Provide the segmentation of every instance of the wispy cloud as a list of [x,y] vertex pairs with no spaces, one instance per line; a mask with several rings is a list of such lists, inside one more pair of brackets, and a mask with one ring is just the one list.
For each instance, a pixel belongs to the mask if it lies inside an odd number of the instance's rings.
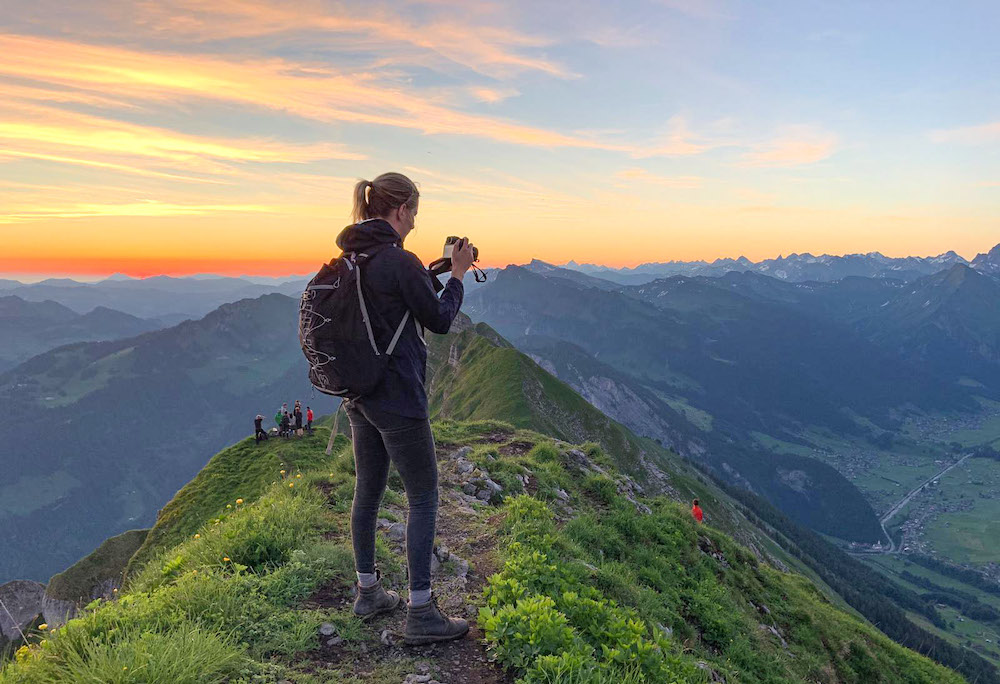
[[[702,177],[689,175],[679,176],[670,176],[655,174],[643,168],[637,167],[632,167],[621,170],[616,174],[616,178],[629,184],[640,183],[648,184],[666,188],[679,189],[697,189],[703,186],[704,181]],[[629,187],[623,183],[620,187]]]
[[731,3],[720,0],[657,0],[658,3],[680,13],[694,18],[714,20],[730,20],[736,17]]
[[456,204],[465,202],[497,206],[502,205],[531,206],[569,204],[579,203],[581,198],[556,191],[551,187],[496,173],[488,169],[482,169],[467,176],[448,174],[422,167],[408,166],[403,170],[421,179],[420,186],[422,192],[434,194],[438,202]]
[[512,88],[499,88],[480,86],[473,86],[470,90],[471,93],[477,100],[491,104],[497,103],[509,98],[517,95],[518,91]]
[[754,145],[742,155],[740,165],[754,167],[788,167],[815,163],[824,160],[835,153],[838,143],[837,136],[830,132],[810,126],[794,126],[787,129],[782,135]]
[[368,73],[347,73],[325,65],[278,59],[255,59],[239,61],[216,56],[138,52],[120,48],[25,36],[0,35],[0,74],[85,93],[115,92],[116,97],[138,102],[213,101],[249,105],[320,121],[377,124],[429,133],[481,137],[512,144],[551,147],[570,147],[630,151],[629,146],[593,140],[497,118],[460,111],[397,84],[387,83]]
[[[302,162],[320,159],[337,159],[360,160],[366,157],[330,143],[297,145],[260,139],[231,139],[186,135],[164,129],[125,123],[92,116],[59,112],[42,108],[19,110],[24,119],[0,121],[0,138],[6,151],[16,151],[19,144],[32,144],[55,148],[74,148],[105,154],[146,157],[174,164],[188,164],[197,167],[202,160],[224,160],[242,162]],[[14,112],[7,110],[4,114],[9,117]]]
[[647,144],[640,147],[631,153],[637,158],[663,156],[689,156],[701,154],[708,150],[737,144],[734,140],[710,137],[696,134],[690,130],[686,118],[676,114],[668,120],[665,133],[656,137]]
[[1000,121],[995,121],[986,124],[948,129],[941,129],[930,132],[929,136],[932,141],[938,143],[954,143],[964,145],[981,145],[994,144],[1000,142]]
[[20,210],[8,208],[0,214],[0,223],[20,223],[50,219],[109,217],[161,217],[200,216],[219,213],[249,213],[276,212],[277,208],[272,206],[248,204],[177,204],[152,200],[138,202],[105,204],[97,203],[73,203],[62,206],[44,207],[34,206]]
[[[366,54],[384,64],[412,65],[421,64],[443,70],[466,69],[500,80],[531,71],[562,78],[575,75],[563,65],[543,55],[541,50],[552,45],[555,39],[512,27],[501,3],[432,2],[423,4],[366,2],[361,5],[304,0],[292,3],[269,0],[166,0],[151,2],[80,0],[65,21],[74,23],[67,27],[75,33],[102,38],[111,33],[121,35],[122,30],[154,40],[168,37],[172,43],[217,44],[221,41],[294,35],[305,44],[320,47],[334,39],[339,50]],[[50,23],[65,14],[64,3],[54,0],[37,0],[28,11]]]

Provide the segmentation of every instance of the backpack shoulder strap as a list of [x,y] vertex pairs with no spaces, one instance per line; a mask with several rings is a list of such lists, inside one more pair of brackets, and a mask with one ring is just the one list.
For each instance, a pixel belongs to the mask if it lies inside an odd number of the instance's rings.
[[[398,243],[381,243],[365,250],[364,252],[354,253],[352,257],[358,265],[368,264],[379,254],[390,249],[398,248]],[[359,268],[357,279],[358,295],[369,336],[375,355],[379,354],[370,325],[367,309],[363,296],[361,286],[361,269]],[[389,356],[393,353],[406,324],[412,314],[407,310],[397,327],[391,340],[385,351],[385,355]]]

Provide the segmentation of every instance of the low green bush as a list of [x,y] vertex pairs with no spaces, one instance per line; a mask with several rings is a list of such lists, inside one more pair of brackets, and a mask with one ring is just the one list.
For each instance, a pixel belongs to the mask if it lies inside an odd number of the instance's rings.
[[485,606],[480,610],[480,624],[499,662],[520,672],[528,682],[592,682],[623,678],[627,672],[638,681],[699,681],[704,674],[672,652],[673,646],[662,633],[658,633],[643,622],[635,611],[608,600],[587,583],[588,568],[559,555],[559,551],[571,548],[556,530],[549,510],[544,503],[526,496],[508,498],[506,505],[506,529],[509,539],[502,571],[489,578],[484,593]]

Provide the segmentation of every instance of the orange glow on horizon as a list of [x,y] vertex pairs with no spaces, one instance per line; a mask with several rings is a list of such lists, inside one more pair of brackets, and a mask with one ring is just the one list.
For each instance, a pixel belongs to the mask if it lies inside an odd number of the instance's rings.
[[315,272],[321,264],[318,260],[274,259],[196,259],[149,257],[121,258],[30,257],[26,258],[12,258],[0,256],[0,272],[15,276],[19,274],[30,275],[104,277],[117,273],[139,278],[162,275],[181,277],[198,274],[212,274],[230,276],[252,275],[277,277],[296,274],[300,275]]

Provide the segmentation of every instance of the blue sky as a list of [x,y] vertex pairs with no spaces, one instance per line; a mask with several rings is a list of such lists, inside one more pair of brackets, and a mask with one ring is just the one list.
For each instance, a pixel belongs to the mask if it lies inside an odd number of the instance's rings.
[[305,272],[329,257],[335,232],[348,221],[350,184],[389,169],[409,173],[424,192],[417,231],[407,245],[429,260],[447,233],[473,236],[489,266],[540,258],[616,264],[745,255],[756,259],[794,252],[935,254],[952,248],[969,257],[1000,241],[1000,99],[997,3],[648,1],[644,2],[511,2],[285,3],[269,0],[135,2],[38,0],[0,7],[0,234],[8,248],[0,269],[10,273]]

